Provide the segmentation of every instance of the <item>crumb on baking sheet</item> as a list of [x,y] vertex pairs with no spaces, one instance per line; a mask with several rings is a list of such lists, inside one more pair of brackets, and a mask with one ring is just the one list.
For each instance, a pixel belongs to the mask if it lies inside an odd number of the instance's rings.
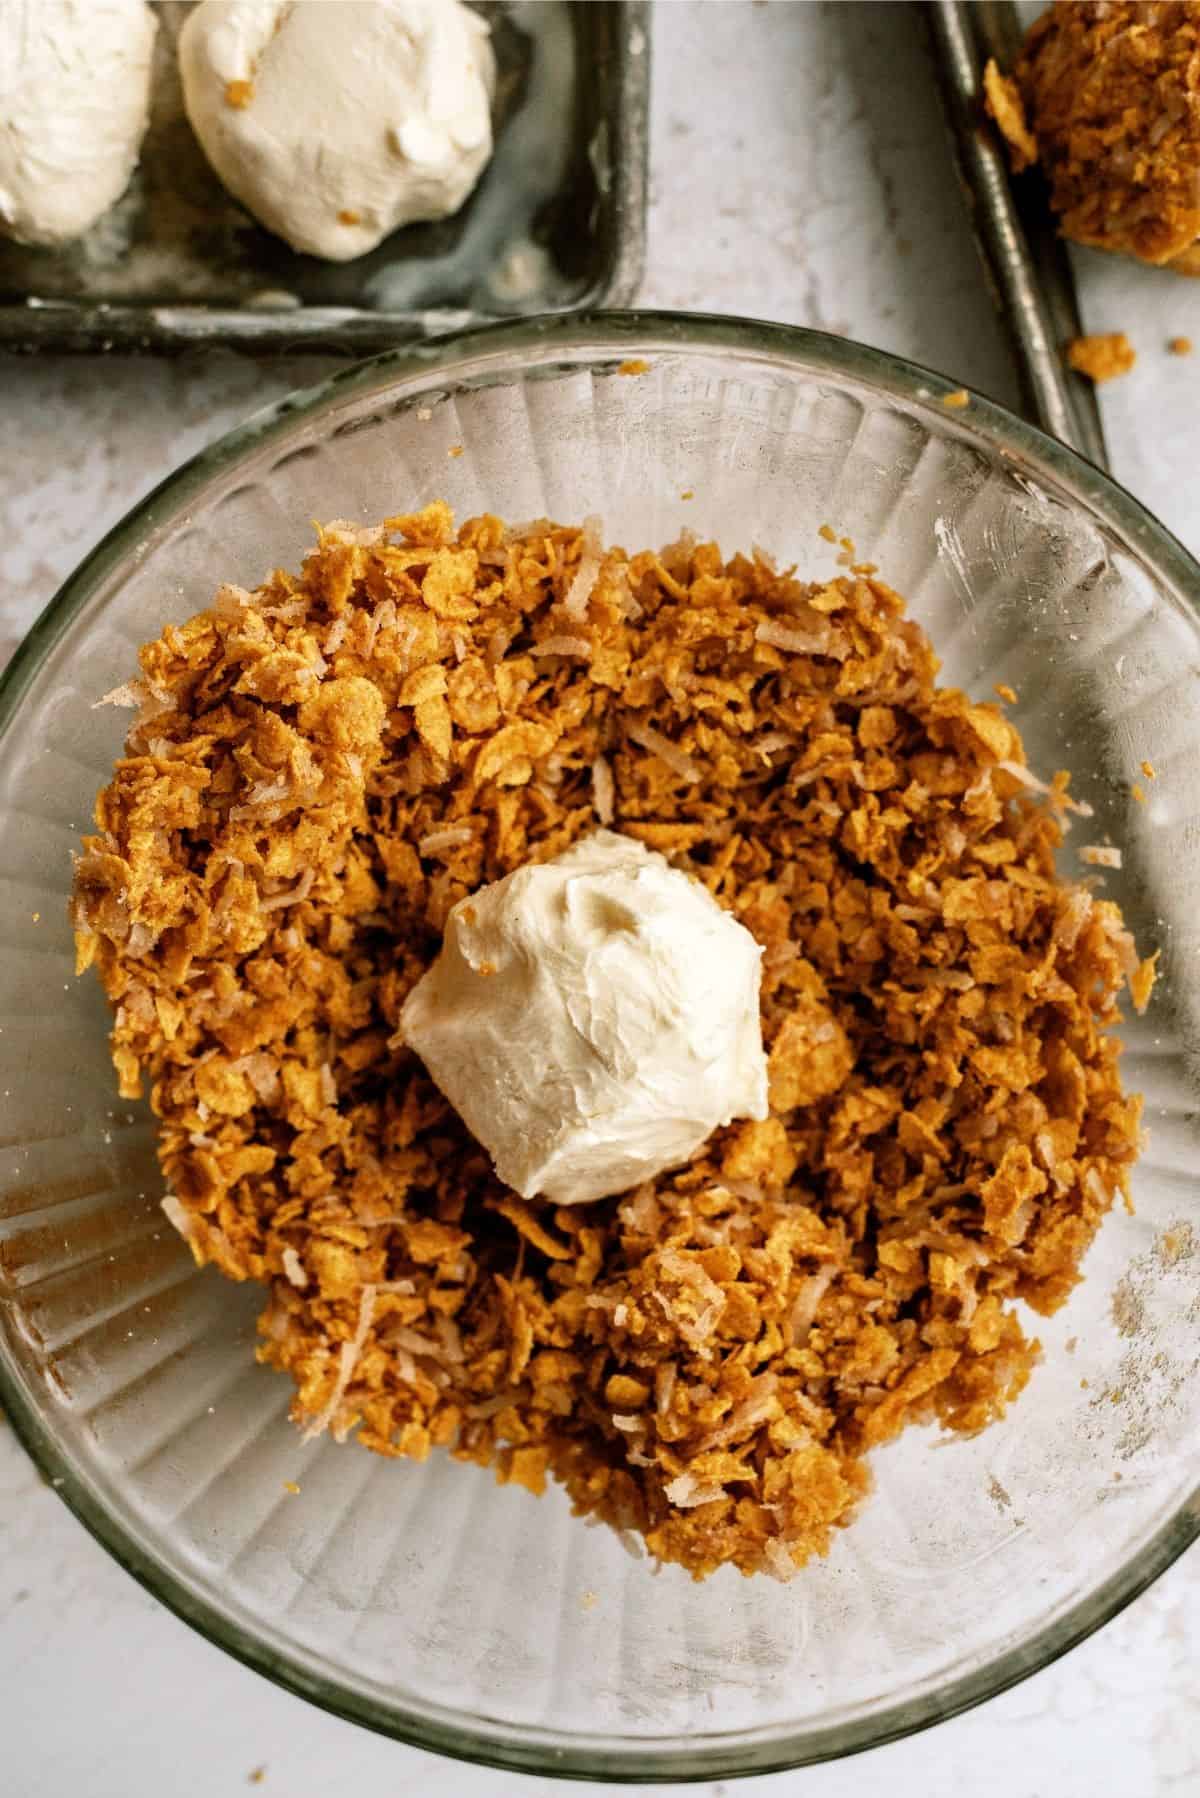
[[[1141,962],[1115,905],[1055,875],[1055,856],[1075,803],[1065,776],[1039,781],[1001,708],[938,685],[935,652],[894,591],[872,574],[805,582],[758,551],[730,556],[688,533],[662,551],[604,548],[595,529],[538,522],[513,530],[486,514],[459,525],[441,502],[374,527],[327,523],[298,574],[278,570],[254,591],[224,584],[208,609],[141,649],[136,716],[76,868],[78,966],[97,966],[113,1008],[112,1052],[124,1097],[151,1085],[170,1215],[198,1261],[268,1288],[258,1356],[294,1378],[296,1422],[394,1457],[448,1450],[534,1492],[559,1479],[575,1505],[700,1576],[725,1563],[786,1579],[850,1520],[869,1487],[868,1452],[913,1422],[972,1432],[1004,1413],[1040,1354],[1013,1302],[1052,1313],[1072,1291],[1090,1238],[1127,1181],[1140,1141],[1140,1101],[1118,1079],[1117,992],[1148,999],[1155,962]],[[565,1208],[516,1198],[396,1034],[402,1002],[435,956],[450,907],[529,860],[556,856],[600,817],[692,872],[763,944],[762,1015],[772,1115],[717,1131],[689,1163],[612,1202]]]
[[1118,377],[1128,372],[1136,363],[1136,353],[1124,332],[1085,334],[1072,340],[1067,346],[1067,361],[1072,368],[1098,384]]
[[1011,166],[1018,173],[1035,163],[1038,155],[1037,142],[1029,127],[1019,86],[1013,78],[1003,74],[994,59],[988,59],[984,73],[985,108],[999,128],[1008,146]]

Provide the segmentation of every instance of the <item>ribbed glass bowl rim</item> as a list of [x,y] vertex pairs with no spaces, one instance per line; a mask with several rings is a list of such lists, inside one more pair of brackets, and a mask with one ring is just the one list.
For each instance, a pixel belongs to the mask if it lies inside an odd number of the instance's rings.
[[[1195,613],[1200,599],[1200,564],[1150,513],[1099,469],[993,401],[971,393],[969,405],[943,411],[943,401],[962,388],[930,370],[864,344],[806,329],[729,316],[634,310],[539,317],[473,328],[378,355],[268,405],[179,468],[128,512],[66,581],[30,630],[0,680],[0,773],[22,697],[45,657],[101,582],[144,553],[153,535],[201,498],[208,483],[266,442],[282,439],[346,400],[424,377],[430,386],[452,391],[457,377],[519,378],[528,367],[603,365],[634,356],[696,353],[760,368],[797,369],[849,379],[938,419],[939,427],[998,449],[1034,480],[1040,475],[1117,537],[1155,580]],[[757,1775],[840,1757],[903,1737],[981,1703],[1050,1663],[1106,1623],[1164,1572],[1200,1534],[1200,1482],[1173,1516],[1120,1571],[1034,1635],[934,1691],[837,1724],[731,1732],[726,1737],[623,1740],[521,1726],[435,1707],[385,1706],[335,1678],[326,1677],[245,1630],[185,1584],[133,1539],[80,1480],[58,1481],[64,1461],[49,1424],[0,1350],[0,1399],[27,1451],[83,1525],[140,1583],[206,1638],[281,1686],[336,1714],[416,1746],[475,1762],[561,1777],[649,1782]]]

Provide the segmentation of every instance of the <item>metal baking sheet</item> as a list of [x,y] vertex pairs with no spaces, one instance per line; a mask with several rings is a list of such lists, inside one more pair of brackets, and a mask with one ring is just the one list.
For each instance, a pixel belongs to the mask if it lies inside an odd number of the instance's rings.
[[1079,312],[1067,248],[1058,236],[1040,176],[1032,173],[1013,183],[1004,146],[982,106],[982,72],[990,56],[1005,70],[1011,66],[1024,33],[1015,6],[1006,0],[930,0],[925,11],[939,68],[944,104],[975,234],[1000,313],[1009,329],[1028,415],[1053,435],[1103,468],[1109,463],[1093,385],[1069,369],[1063,358],[1064,343],[1081,332]]
[[162,0],[151,120],[138,168],[124,197],[86,236],[63,249],[29,248],[0,238],[0,347],[22,351],[172,351],[208,343],[267,354],[308,349],[361,355],[474,322],[528,313],[622,304],[631,298],[640,277],[644,242],[649,76],[648,0],[480,0],[476,8],[490,20],[498,65],[495,153],[474,194],[453,219],[404,227],[368,255],[341,265],[298,254],[254,222],[212,174],[184,114],[174,45],[189,5]]

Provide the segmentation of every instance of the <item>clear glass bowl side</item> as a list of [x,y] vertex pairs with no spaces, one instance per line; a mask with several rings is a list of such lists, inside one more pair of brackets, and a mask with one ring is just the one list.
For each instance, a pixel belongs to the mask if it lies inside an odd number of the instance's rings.
[[[1109,1615],[1196,1534],[1200,1252],[1195,1188],[1200,845],[1191,796],[1200,767],[1200,638],[1189,602],[1200,578],[1184,553],[1099,475],[992,407],[944,408],[945,383],[853,345],[733,322],[633,318],[523,325],[379,360],[261,418],[179,474],[99,549],[42,622],[6,684],[0,748],[0,873],[7,890],[0,958],[0,1386],[20,1428],[68,1501],[132,1571],[221,1644],[332,1709],[431,1747],[549,1772],[667,1778],[754,1771],[846,1752],[929,1722],[1021,1676]],[[253,585],[272,565],[296,566],[316,517],[371,521],[437,497],[509,518],[600,516],[605,535],[635,549],[693,529],[733,550],[757,543],[811,576],[834,569],[837,551],[817,534],[828,524],[909,598],[955,681],[981,696],[1008,682],[1035,770],[1066,766],[1096,815],[1073,830],[1063,869],[1085,875],[1075,845],[1112,839],[1124,864],[1104,876],[1146,948],[1163,948],[1163,986],[1148,1015],[1127,1029],[1129,1084],[1145,1092],[1151,1141],[1135,1178],[1136,1214],[1113,1216],[1067,1309],[1039,1327],[1046,1360],[1006,1422],[968,1442],[913,1431],[875,1457],[876,1492],[830,1556],[786,1587],[725,1573],[702,1585],[629,1558],[609,1532],[583,1528],[555,1492],[540,1503],[442,1459],[418,1468],[299,1438],[287,1421],[288,1385],[252,1361],[258,1293],[197,1271],[161,1215],[148,1112],[116,1100],[96,983],[74,981],[65,911],[72,851],[123,736],[123,714],[93,702],[131,674],[137,644],[204,605],[222,578]]]

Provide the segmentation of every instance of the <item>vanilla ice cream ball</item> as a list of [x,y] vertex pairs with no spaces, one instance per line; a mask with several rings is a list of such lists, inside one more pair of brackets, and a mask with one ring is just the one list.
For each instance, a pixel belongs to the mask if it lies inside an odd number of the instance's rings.
[[524,1197],[542,1196],[565,1205],[614,1195],[689,1159],[718,1125],[767,1115],[767,1070],[760,1025],[761,947],[696,880],[631,838],[599,830],[550,862],[525,866],[458,903],[449,915],[441,954],[409,995],[401,1014],[401,1034],[493,1160],[498,1178]]
[[149,115],[151,67],[157,24],[147,0],[0,0],[0,232],[24,243],[56,245],[80,236],[121,197],[137,162]]
[[445,217],[463,205],[492,153],[491,99],[495,69],[487,24],[458,0],[202,0],[180,32],[179,55],[186,111],[207,157],[226,188],[263,224],[298,250],[339,262],[361,256],[402,224]]

